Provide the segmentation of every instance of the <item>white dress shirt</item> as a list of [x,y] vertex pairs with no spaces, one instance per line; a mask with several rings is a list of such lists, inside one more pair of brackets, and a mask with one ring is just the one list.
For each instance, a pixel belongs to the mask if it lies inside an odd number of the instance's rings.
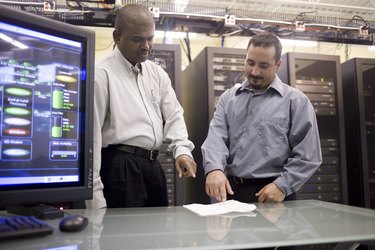
[[92,200],[86,202],[87,207],[106,207],[106,202],[103,195],[103,185],[100,178],[101,156],[101,148],[113,144],[122,144],[135,146],[150,150],[159,148],[163,141],[169,142],[175,159],[183,153],[192,157],[191,152],[195,146],[189,141],[186,127],[183,116],[183,110],[177,99],[169,78],[166,72],[159,66],[153,62],[148,60],[140,64],[139,74],[133,67],[122,55],[117,48],[97,65],[95,70],[94,127],[94,196]]

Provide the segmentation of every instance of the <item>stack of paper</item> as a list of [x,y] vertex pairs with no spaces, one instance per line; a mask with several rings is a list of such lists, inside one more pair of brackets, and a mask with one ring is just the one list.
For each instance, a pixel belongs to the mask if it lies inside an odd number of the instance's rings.
[[251,204],[239,202],[235,200],[226,200],[228,201],[206,205],[193,203],[195,204],[184,205],[184,207],[197,214],[202,216],[219,215],[233,212],[240,213],[249,213],[255,210],[256,206],[253,204]]

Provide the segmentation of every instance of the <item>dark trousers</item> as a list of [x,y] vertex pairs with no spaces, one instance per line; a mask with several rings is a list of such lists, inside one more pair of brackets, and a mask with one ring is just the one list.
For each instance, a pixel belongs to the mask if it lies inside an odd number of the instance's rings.
[[[259,191],[266,185],[273,182],[276,178],[253,179],[242,179],[231,176],[227,176],[228,179],[234,193],[234,195],[227,195],[227,200],[231,199],[247,203],[254,203],[258,201],[258,197],[254,195]],[[256,250],[294,250],[294,247],[274,247],[270,248],[266,248],[258,249]],[[293,194],[288,196],[283,200],[295,200],[297,195]]]
[[107,208],[130,207],[147,207],[168,206],[168,201],[166,179],[164,172],[158,160],[152,160],[138,156],[119,150],[114,146],[110,146],[102,149],[102,158],[100,175],[104,186],[103,192],[107,203]]
[[[273,182],[275,178],[253,179],[243,179],[231,176],[227,176],[230,184],[234,193],[234,195],[229,195],[228,193],[227,199],[231,199],[247,203],[254,203],[258,201],[258,197],[254,195],[259,191],[266,185]],[[293,194],[288,196],[283,200],[295,200],[297,195]]]

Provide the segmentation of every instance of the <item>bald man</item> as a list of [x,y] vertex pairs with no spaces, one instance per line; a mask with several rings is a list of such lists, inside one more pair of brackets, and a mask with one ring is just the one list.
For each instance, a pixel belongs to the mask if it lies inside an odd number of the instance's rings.
[[167,188],[165,174],[158,160],[158,149],[164,141],[168,142],[174,156],[176,172],[180,177],[195,177],[196,165],[191,153],[194,147],[193,143],[188,140],[188,135],[183,115],[183,110],[177,99],[169,78],[166,72],[152,61],[147,60],[148,55],[152,48],[155,28],[155,24],[151,13],[141,5],[130,4],[121,8],[117,14],[113,36],[115,49],[96,66],[95,79],[94,122],[94,194],[93,199],[86,202],[86,206],[99,208],[110,207],[141,207],[168,206]]

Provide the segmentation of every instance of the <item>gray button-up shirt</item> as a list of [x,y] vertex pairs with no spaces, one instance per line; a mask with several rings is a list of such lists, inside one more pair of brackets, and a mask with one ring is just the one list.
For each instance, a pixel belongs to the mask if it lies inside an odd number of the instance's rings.
[[276,177],[275,184],[287,195],[298,191],[308,178],[313,175],[322,162],[322,158],[318,128],[314,109],[308,98],[299,90],[285,84],[277,77],[263,93],[255,93],[250,89],[248,81],[236,85],[222,94],[218,101],[215,113],[210,125],[208,135],[202,146],[203,164],[206,174],[213,170],[220,169],[233,176],[247,178],[261,178]]

